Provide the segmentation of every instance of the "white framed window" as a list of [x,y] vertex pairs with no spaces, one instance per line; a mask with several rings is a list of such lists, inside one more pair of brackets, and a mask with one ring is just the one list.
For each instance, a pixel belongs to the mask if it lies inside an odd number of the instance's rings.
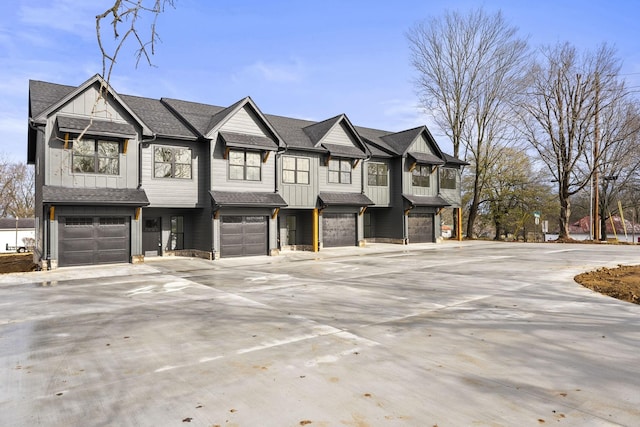
[[367,167],[368,179],[368,186],[388,186],[388,166],[383,163],[369,163]]
[[75,173],[87,173],[111,175],[119,175],[119,163],[120,143],[116,141],[112,141],[95,139],[78,139],[73,141],[72,154],[72,171]]
[[230,150],[228,155],[229,173],[229,179],[234,180],[261,181],[261,162],[262,157],[260,152],[239,150]]
[[328,182],[330,183],[351,184],[351,173],[352,169],[350,160],[338,159],[330,159],[328,166]]
[[430,187],[431,166],[427,165],[416,165],[412,172],[412,182],[413,186],[420,187]]
[[169,178],[190,179],[192,176],[192,158],[191,149],[183,147],[175,147],[155,146],[154,151],[154,177],[159,178]]
[[300,157],[284,156],[282,165],[283,169],[283,182],[293,184],[309,184],[310,166],[310,159]]

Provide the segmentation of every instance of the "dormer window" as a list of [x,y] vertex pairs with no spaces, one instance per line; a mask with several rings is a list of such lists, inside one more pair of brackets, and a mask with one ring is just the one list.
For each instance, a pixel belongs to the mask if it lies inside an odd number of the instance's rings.
[[330,183],[351,184],[351,176],[352,166],[350,160],[340,159],[330,159],[328,163],[328,182]]
[[228,158],[229,166],[229,180],[261,181],[261,169],[262,157],[260,152],[255,151],[233,150],[229,150]]
[[119,175],[119,158],[120,146],[119,142],[95,139],[87,139],[73,140],[73,146],[72,169],[74,173],[90,173],[110,175]]
[[420,187],[430,187],[431,165],[423,165],[417,164],[412,171],[412,182],[413,186]]

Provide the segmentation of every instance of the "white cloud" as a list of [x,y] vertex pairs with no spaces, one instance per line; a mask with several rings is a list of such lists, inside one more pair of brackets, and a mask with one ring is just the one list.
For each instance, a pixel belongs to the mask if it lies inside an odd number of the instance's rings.
[[95,31],[95,17],[100,10],[94,2],[80,2],[76,0],[52,0],[40,5],[34,6],[32,4],[22,4],[18,12],[18,16],[22,24],[35,27],[40,30],[51,29],[67,32],[86,38],[94,37]]
[[305,73],[305,68],[299,60],[294,60],[289,63],[267,63],[263,61],[258,61],[246,67],[239,73],[232,75],[233,81],[241,82],[247,79],[253,79],[258,78],[264,81],[274,83],[286,83],[299,82],[303,80]]

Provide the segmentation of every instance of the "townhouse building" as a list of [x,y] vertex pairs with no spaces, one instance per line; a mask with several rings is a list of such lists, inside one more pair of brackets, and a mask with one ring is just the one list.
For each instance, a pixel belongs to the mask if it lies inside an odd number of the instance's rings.
[[277,254],[282,250],[317,250],[337,246],[363,246],[368,240],[397,243],[436,242],[440,233],[440,213],[444,207],[460,208],[460,168],[466,163],[442,152],[426,126],[397,133],[354,126],[344,113],[319,122],[265,114],[249,96],[228,107],[165,98],[155,99],[119,94],[97,74],[77,87],[39,81],[29,81],[28,163],[36,167],[36,238],[35,261],[44,268],[122,262],[141,262],[146,257],[176,254],[211,258]]

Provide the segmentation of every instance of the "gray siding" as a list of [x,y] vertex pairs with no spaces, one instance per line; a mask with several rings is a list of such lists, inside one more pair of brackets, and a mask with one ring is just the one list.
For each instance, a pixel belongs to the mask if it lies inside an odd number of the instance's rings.
[[238,111],[224,123],[220,130],[244,134],[270,137],[268,129],[263,125],[262,121],[252,110],[248,105],[246,105]]
[[460,169],[456,168],[450,168],[456,171],[456,189],[448,189],[440,188],[440,196],[442,197],[450,203],[452,208],[456,208],[461,207],[462,202],[461,197],[461,173]]
[[[319,166],[321,159],[321,155],[314,153],[304,153],[289,151],[285,154],[278,157],[278,188],[280,193],[290,208],[313,208],[316,206],[319,189],[319,184],[318,180],[319,172]],[[310,161],[309,184],[288,184],[283,182],[282,161],[282,156],[287,156],[302,158],[308,158]]]
[[[200,162],[205,159],[207,154],[205,145],[192,143],[158,139],[142,149],[142,185],[150,202],[150,207],[203,207],[207,205],[203,194],[205,186],[201,182],[203,175],[201,171]],[[191,149],[192,157],[192,175],[190,179],[162,178],[154,178],[154,149],[161,146],[174,147],[185,147]]]
[[356,167],[351,169],[351,184],[333,183],[328,183],[328,166],[325,165],[326,156],[322,156],[320,160],[320,164],[318,178],[320,192],[326,191],[327,192],[343,192],[360,193],[362,190],[362,170],[363,160],[359,161]]
[[126,155],[123,151],[123,144],[120,145],[120,153],[119,158],[120,166],[118,175],[93,174],[72,172],[72,142],[65,150],[64,145],[64,135],[58,135],[55,124],[57,113],[73,114],[90,118],[95,105],[95,112],[93,117],[130,123],[138,127],[131,117],[121,107],[111,100],[107,102],[101,101],[96,104],[97,91],[95,87],[91,87],[60,108],[60,110],[48,117],[45,138],[47,142],[45,148],[44,185],[59,186],[77,188],[136,188],[138,183],[138,138],[128,140]]
[[[378,206],[389,206],[391,199],[391,192],[390,194],[392,172],[389,161],[386,159],[373,159],[370,161],[365,162],[362,168],[363,177],[362,181],[363,183],[364,193]],[[388,185],[386,186],[370,186],[368,183],[368,165],[373,163],[379,163],[386,164],[388,169],[387,179]]]
[[349,146],[354,146],[358,147],[358,145],[352,137],[350,132],[348,132],[347,127],[343,122],[340,122],[339,125],[332,128],[330,132],[325,135],[321,142],[324,143]]
[[229,179],[229,175],[228,160],[223,158],[224,154],[224,144],[220,142],[216,138],[210,143],[214,144],[211,162],[211,189],[222,191],[260,191],[271,192],[275,191],[275,172],[276,152],[271,152],[266,162],[261,162],[261,181],[253,181],[233,180]]

